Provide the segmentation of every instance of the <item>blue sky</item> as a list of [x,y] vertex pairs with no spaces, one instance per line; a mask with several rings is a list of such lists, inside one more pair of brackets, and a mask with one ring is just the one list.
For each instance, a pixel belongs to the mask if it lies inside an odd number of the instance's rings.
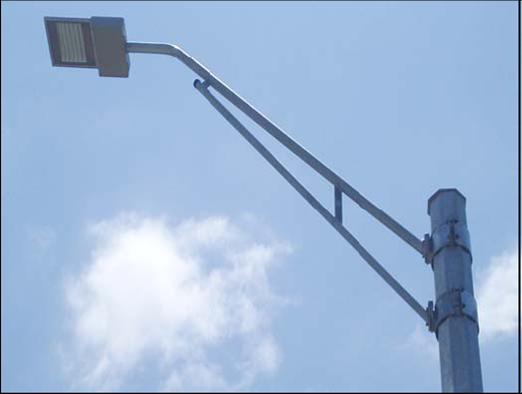
[[[439,188],[456,187],[466,196],[476,294],[481,326],[480,340],[484,387],[487,391],[517,391],[517,139],[517,2],[2,2],[2,83],[1,158],[2,390],[147,390],[440,391],[437,343],[416,315],[362,260],[358,254],[214,111],[192,86],[195,74],[169,57],[132,54],[129,79],[98,78],[97,71],[51,67],[43,16],[124,16],[128,40],[166,42],[180,45],[368,198],[419,237],[430,230],[426,200]],[[424,306],[434,296],[432,271],[415,252],[345,198],[344,223],[361,242]],[[332,187],[246,120],[251,129],[326,206],[333,207]]]

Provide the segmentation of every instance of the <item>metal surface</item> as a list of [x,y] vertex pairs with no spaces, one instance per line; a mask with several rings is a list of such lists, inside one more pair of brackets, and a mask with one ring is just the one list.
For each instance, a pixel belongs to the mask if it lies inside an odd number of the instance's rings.
[[130,61],[126,48],[126,36],[123,18],[112,17],[72,18],[44,17],[51,59],[53,66],[83,68],[98,68],[99,75],[105,77],[128,77]]
[[432,316],[431,315],[432,320],[429,325],[431,331],[435,332],[438,338],[438,328],[445,320],[452,316],[462,316],[469,319],[478,325],[478,321],[477,304],[472,294],[462,289],[454,289],[439,296]]
[[447,246],[457,246],[462,248],[471,255],[471,248],[469,232],[463,223],[450,222],[445,224],[440,225],[432,234],[431,255],[431,259],[444,248]]
[[417,251],[422,254],[423,250],[421,241],[404,227],[364,197],[340,177],[322,163],[255,108],[242,98],[197,61],[186,53],[180,48],[174,45],[159,43],[143,43],[129,42],[126,49],[130,53],[143,53],[162,54],[172,56],[178,59],[207,82],[213,88],[291,151],[339,189],[361,207]]
[[335,185],[334,190],[334,196],[335,212],[335,216],[337,220],[341,223],[342,223],[342,215],[343,217],[342,208],[342,194],[341,190],[337,187]]
[[[473,291],[472,271],[471,267],[472,261],[468,237],[464,243],[468,242],[465,248],[456,241],[456,234],[467,234],[467,224],[465,210],[465,198],[455,189],[441,189],[430,198],[428,205],[428,210],[431,220],[432,237],[438,245],[437,253],[433,257],[432,265],[434,274],[436,297],[436,305],[431,328],[436,331],[439,347],[442,391],[447,392],[483,392],[481,369],[478,338],[478,319]],[[459,232],[455,231],[455,225],[461,226]],[[445,238],[436,234],[446,234]]]
[[91,17],[91,27],[95,53],[99,75],[105,77],[128,77],[130,64],[128,54],[126,50],[126,36],[124,22],[124,18],[108,17]]
[[193,85],[224,118],[257,150],[290,184],[324,219],[334,227],[337,231],[360,255],[375,271],[425,322],[428,322],[426,310],[392,277],[341,223],[338,219],[329,212],[282,164],[231,114],[208,90],[208,84],[196,80]]

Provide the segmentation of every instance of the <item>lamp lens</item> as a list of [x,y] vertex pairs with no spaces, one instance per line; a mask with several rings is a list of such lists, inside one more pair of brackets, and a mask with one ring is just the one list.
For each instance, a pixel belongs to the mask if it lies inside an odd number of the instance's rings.
[[84,39],[81,23],[58,22],[56,25],[57,32],[60,50],[61,61],[65,63],[87,63],[87,56],[85,48]]

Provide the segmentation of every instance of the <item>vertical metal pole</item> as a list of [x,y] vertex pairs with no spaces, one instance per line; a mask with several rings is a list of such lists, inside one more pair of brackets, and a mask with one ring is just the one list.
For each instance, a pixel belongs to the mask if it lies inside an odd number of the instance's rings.
[[440,189],[428,200],[428,213],[431,219],[432,261],[436,295],[436,304],[434,314],[434,328],[439,344],[442,390],[446,392],[483,392],[478,337],[478,316],[473,291],[471,250],[465,210],[465,198],[457,189]]

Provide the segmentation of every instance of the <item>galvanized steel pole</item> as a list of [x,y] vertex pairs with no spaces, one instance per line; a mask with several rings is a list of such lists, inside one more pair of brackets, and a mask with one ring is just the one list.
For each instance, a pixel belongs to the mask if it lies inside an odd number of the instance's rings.
[[473,293],[472,260],[465,210],[465,198],[457,189],[440,189],[428,200],[428,213],[431,219],[432,265],[434,276],[436,296],[436,305],[433,314],[433,323],[432,330],[436,333],[439,345],[442,391],[447,392],[483,392],[478,337],[479,331],[477,309]]

